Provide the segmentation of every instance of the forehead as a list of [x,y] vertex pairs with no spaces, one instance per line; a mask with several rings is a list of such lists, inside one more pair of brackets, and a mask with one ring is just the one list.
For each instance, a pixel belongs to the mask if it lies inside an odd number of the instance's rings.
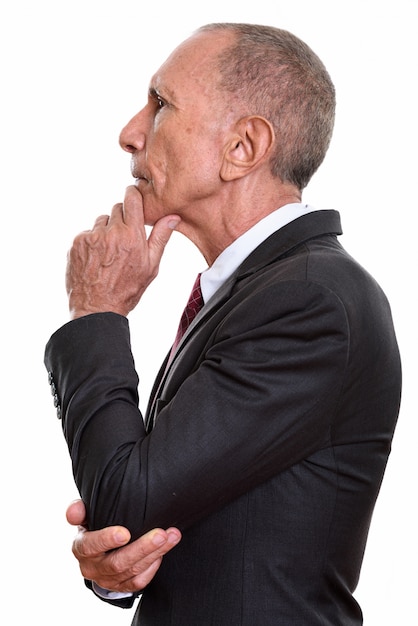
[[216,84],[216,60],[220,51],[231,43],[231,33],[224,31],[196,33],[178,46],[156,72],[151,81],[152,86],[159,91],[165,90],[169,95],[174,96],[180,93],[184,89],[197,89],[207,91]]

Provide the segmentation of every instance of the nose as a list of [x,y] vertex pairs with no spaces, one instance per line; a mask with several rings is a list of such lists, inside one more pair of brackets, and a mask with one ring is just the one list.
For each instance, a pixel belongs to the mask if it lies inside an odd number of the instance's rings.
[[145,134],[143,130],[142,115],[141,115],[143,111],[141,111],[135,115],[122,130],[119,137],[119,143],[123,150],[132,154],[139,150],[143,150],[145,146]]

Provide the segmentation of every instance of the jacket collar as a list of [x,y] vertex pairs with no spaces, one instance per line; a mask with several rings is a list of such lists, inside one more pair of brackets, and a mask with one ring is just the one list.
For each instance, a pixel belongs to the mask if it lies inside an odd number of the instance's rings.
[[341,235],[342,231],[339,212],[332,210],[317,210],[294,220],[273,233],[254,250],[216,292],[209,300],[195,318],[183,337],[177,349],[178,351],[203,319],[228,298],[235,284],[240,280],[256,272],[260,269],[274,262],[279,258],[286,255],[294,248],[314,238],[328,234]]
[[317,210],[296,219],[276,231],[265,240],[251,253],[205,305],[201,312],[196,318],[196,323],[201,315],[203,316],[229,295],[234,284],[239,280],[256,272],[260,269],[274,262],[281,257],[286,255],[294,248],[314,238],[328,234],[342,235],[340,215],[336,210]]
[[289,253],[292,249],[314,238],[327,234],[333,234],[338,235],[342,234],[341,223],[339,213],[333,210],[318,210],[297,218],[291,222],[275,232],[257,247],[244,261],[238,269],[238,277],[240,278],[252,274],[262,267]]

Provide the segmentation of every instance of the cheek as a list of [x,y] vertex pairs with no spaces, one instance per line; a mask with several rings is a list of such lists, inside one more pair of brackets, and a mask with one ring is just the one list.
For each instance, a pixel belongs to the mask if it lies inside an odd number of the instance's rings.
[[190,143],[182,138],[176,139],[170,136],[168,132],[163,135],[155,134],[152,145],[149,150],[149,162],[152,163],[152,171],[155,182],[160,188],[166,185],[170,179],[177,178],[182,174],[185,159],[189,150]]
[[152,186],[157,195],[162,193],[161,192],[164,188],[166,182],[167,172],[167,162],[161,150],[151,152],[148,159],[148,167],[151,177]]
[[154,141],[152,148],[149,152],[150,171],[152,167],[153,192],[155,199],[161,203],[161,208],[166,211],[175,210],[179,207],[212,194],[215,186],[219,183],[220,164],[219,160],[221,151],[217,149],[217,145],[212,136],[202,140],[202,132],[197,138],[192,127],[185,127],[181,134],[177,133],[175,141],[165,135],[164,141]]

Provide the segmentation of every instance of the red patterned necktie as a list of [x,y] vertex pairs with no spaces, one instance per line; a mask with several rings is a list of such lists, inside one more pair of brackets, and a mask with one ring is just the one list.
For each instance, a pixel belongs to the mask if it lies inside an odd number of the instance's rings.
[[182,314],[176,336],[172,349],[172,353],[173,353],[187,329],[197,314],[203,306],[204,303],[200,285],[200,274],[199,272],[194,284],[186,306]]

